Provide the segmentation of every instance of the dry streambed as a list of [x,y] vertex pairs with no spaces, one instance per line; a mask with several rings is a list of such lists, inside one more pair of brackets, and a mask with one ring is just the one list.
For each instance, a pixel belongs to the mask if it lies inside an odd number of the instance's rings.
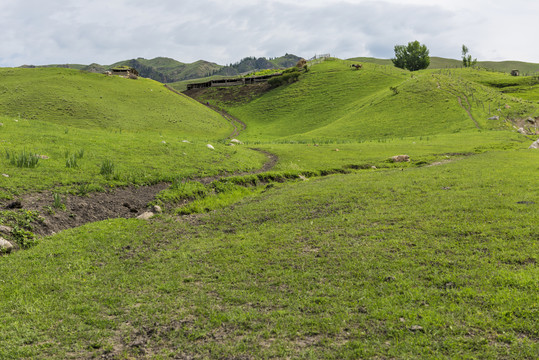
[[[65,209],[53,208],[54,198],[52,191],[26,194],[16,199],[7,201],[0,201],[0,209],[7,210],[16,210],[20,209],[38,211],[42,221],[35,221],[33,231],[36,235],[48,236],[63,230],[80,226],[88,223],[117,218],[135,218],[150,210],[149,203],[153,201],[156,195],[170,186],[170,183],[159,183],[154,185],[144,186],[131,186],[111,189],[104,192],[96,192],[81,196],[69,194],[60,196]],[[198,181],[204,184],[229,176],[253,174],[269,171],[274,167],[278,160],[276,155],[257,149],[252,149],[265,154],[269,158],[263,167],[255,171],[194,179],[191,181]]]

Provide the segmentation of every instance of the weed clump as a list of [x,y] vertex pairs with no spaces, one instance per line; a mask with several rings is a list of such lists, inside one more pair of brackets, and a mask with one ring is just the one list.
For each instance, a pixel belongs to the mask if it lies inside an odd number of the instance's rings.
[[15,151],[11,151],[5,150],[6,157],[9,161],[11,165],[14,165],[21,168],[33,168],[37,167],[40,158],[37,154],[29,152],[25,149],[18,153],[13,152]]
[[101,175],[108,176],[113,175],[115,170],[115,166],[113,162],[110,160],[106,159],[101,163],[100,172]]

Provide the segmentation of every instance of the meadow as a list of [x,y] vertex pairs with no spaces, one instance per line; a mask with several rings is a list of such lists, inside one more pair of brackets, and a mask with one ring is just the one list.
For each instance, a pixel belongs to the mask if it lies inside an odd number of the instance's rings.
[[[522,119],[539,117],[532,77],[513,80],[507,75],[474,69],[431,69],[414,73],[366,62],[361,70],[351,70],[351,61],[333,59],[311,66],[296,82],[250,96],[235,88],[206,90],[197,99],[227,111],[247,125],[238,137],[244,145],[228,146],[232,125],[217,113],[191,99],[172,93],[154,81],[108,78],[73,70],[41,69],[34,82],[31,70],[0,69],[0,77],[12,78],[0,87],[0,166],[0,187],[3,206],[36,192],[76,193],[81,184],[90,184],[93,192],[162,183],[168,185],[150,203],[165,210],[148,221],[133,218],[101,220],[44,237],[4,236],[12,241],[27,240],[19,250],[0,257],[0,358],[50,359],[83,358],[128,359],[134,358],[251,359],[267,358],[334,359],[405,359],[428,358],[535,359],[539,351],[539,277],[538,262],[539,151],[527,148],[539,135],[518,133],[514,126]],[[26,224],[24,231],[31,232],[43,214],[26,208],[0,211],[0,225]],[[48,155],[33,167],[17,167],[11,160],[22,153]],[[69,94],[68,112],[58,110],[58,94]],[[392,155],[409,154],[411,162],[392,162]],[[109,105],[100,104],[101,86],[107,87]],[[276,163],[256,173],[269,158],[261,150],[271,154]],[[115,164],[112,174],[102,173],[107,160]],[[114,121],[103,126],[103,113]]]

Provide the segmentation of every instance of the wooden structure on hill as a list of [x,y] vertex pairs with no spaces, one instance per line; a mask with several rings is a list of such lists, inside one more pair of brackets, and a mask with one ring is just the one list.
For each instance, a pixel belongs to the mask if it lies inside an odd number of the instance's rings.
[[211,80],[206,82],[196,83],[187,84],[187,90],[202,88],[234,86],[251,84],[255,84],[259,83],[266,82],[273,77],[282,75],[282,73],[276,73],[274,74],[258,76],[254,76],[242,78],[227,78],[223,79]]
[[114,75],[128,77],[131,75],[138,76],[139,74],[137,70],[133,68],[126,66],[118,66],[120,67],[115,67],[110,70],[111,75]]

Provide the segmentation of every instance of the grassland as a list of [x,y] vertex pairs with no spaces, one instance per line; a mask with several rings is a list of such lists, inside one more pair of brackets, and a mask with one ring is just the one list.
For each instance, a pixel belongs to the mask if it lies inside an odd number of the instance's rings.
[[[3,196],[15,199],[21,194],[54,188],[67,190],[84,181],[102,187],[169,181],[173,184],[154,199],[166,211],[148,221],[125,219],[99,221],[43,238],[26,238],[28,248],[0,258],[0,358],[57,359],[73,358],[146,359],[186,358],[403,359],[430,358],[535,359],[539,350],[539,279],[538,260],[539,152],[527,147],[538,135],[519,135],[512,126],[518,119],[538,116],[534,89],[522,100],[514,90],[526,90],[532,77],[515,84],[507,75],[470,69],[438,69],[411,73],[381,65],[365,64],[363,70],[350,70],[350,62],[335,59],[312,66],[297,82],[249,96],[246,89],[209,89],[200,99],[227,110],[248,125],[239,137],[245,145],[229,147],[222,141],[232,129],[225,120],[191,99],[174,108],[183,98],[145,80],[112,79],[115,91],[110,90],[110,108],[102,108],[78,93],[77,87],[49,85],[50,94],[69,94],[77,114],[29,106],[28,98],[40,105],[40,87],[65,80],[57,75],[42,83],[13,81],[0,93],[2,167],[11,177],[0,179]],[[230,176],[203,183],[195,181],[196,176],[250,171],[261,167],[266,158],[250,146],[276,154],[279,160],[270,172]],[[4,150],[19,152],[25,149],[50,156],[31,169],[12,166]],[[1,212],[0,223],[31,221],[40,215],[25,210]],[[154,115],[155,104],[146,103],[139,83],[162,95],[153,101],[173,108]],[[114,159],[118,176],[103,176],[100,169],[105,159]],[[116,107],[120,110],[116,124],[103,128],[100,109],[114,117]],[[78,169],[66,167],[66,154],[79,154],[84,149]],[[121,97],[115,94],[131,94],[132,110],[122,112]],[[186,124],[166,122],[168,111],[175,112]],[[394,163],[391,155],[410,154],[411,162]],[[95,76],[70,70],[84,82]],[[153,117],[157,123],[144,125],[140,119]],[[213,152],[204,146],[210,141],[216,146]],[[16,111],[26,111],[19,120]]]
[[[520,71],[521,75],[531,76],[539,74],[539,64],[517,61],[478,61],[476,65],[479,68],[487,69],[491,71],[509,74],[514,68]],[[437,57],[431,57],[428,69],[439,69],[462,68],[462,60]],[[365,62],[388,66],[393,66],[391,59],[381,59],[369,57],[357,57],[348,59],[355,62]]]

